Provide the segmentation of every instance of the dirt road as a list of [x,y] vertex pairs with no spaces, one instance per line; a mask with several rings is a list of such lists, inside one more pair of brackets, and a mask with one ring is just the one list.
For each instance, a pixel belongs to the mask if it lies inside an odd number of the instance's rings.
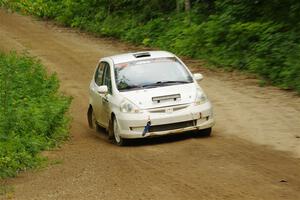
[[[300,200],[300,194],[300,107],[300,99],[293,94],[271,87],[259,88],[255,79],[245,79],[245,76],[234,73],[213,72],[202,68],[192,61],[187,62],[193,69],[202,72],[206,79],[201,83],[214,105],[217,122],[212,138],[193,138],[189,134],[139,141],[134,145],[122,148],[112,145],[104,138],[88,128],[86,120],[86,112],[88,104],[88,85],[96,63],[99,57],[139,49],[116,41],[106,39],[96,38],[67,29],[57,27],[45,22],[38,21],[32,18],[9,13],[0,9],[0,49],[7,51],[14,49],[19,51],[26,50],[31,54],[40,58],[50,71],[58,73],[63,91],[74,97],[71,112],[73,119],[71,131],[72,138],[62,148],[45,153],[54,164],[40,170],[21,173],[19,177],[6,181],[14,187],[13,199],[41,199],[45,200],[52,199],[166,199],[174,200],[179,199],[256,199],[281,199]],[[5,199],[9,197],[0,196]]]

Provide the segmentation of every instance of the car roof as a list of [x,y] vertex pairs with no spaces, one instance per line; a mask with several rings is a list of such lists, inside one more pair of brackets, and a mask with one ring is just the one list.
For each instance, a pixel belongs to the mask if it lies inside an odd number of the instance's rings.
[[110,58],[113,62],[115,64],[124,63],[134,61],[149,59],[156,58],[174,57],[175,57],[175,55],[169,52],[165,51],[144,51],[142,52],[138,52],[122,54],[111,56],[106,58]]

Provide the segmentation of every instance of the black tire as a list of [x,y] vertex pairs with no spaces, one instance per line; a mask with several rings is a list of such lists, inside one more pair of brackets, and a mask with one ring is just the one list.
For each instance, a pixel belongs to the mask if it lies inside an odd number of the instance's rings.
[[95,132],[98,132],[100,128],[96,120],[94,112],[92,107],[90,106],[89,110],[88,111],[88,119],[89,127],[95,130],[97,131]]
[[119,136],[118,131],[119,127],[118,126],[117,121],[115,117],[113,117],[112,120],[112,128],[113,140],[112,138],[113,143],[119,146],[125,146],[127,144],[127,140]]
[[87,115],[87,119],[89,127],[92,129],[93,128],[92,119],[92,114],[93,110],[91,104],[88,109]]
[[209,128],[200,130],[194,133],[194,136],[197,137],[210,137],[212,132],[212,128],[211,127]]

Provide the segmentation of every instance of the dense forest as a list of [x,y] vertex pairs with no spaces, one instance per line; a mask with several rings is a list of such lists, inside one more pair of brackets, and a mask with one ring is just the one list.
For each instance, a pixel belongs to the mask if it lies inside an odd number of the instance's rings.
[[162,1],[156,0],[2,0],[4,5],[16,10],[48,19],[53,19],[65,25],[78,28],[104,36],[112,36],[127,41],[152,47],[158,47],[178,54],[206,60],[215,66],[244,70],[257,74],[268,82],[286,89],[294,89],[300,92],[300,64],[299,60],[300,54],[300,0],[166,0]]

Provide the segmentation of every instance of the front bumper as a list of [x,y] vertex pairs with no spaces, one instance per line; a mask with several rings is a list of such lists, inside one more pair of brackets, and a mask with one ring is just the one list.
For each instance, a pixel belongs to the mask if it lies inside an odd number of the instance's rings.
[[[171,113],[152,113],[148,111],[144,111],[141,113],[118,113],[117,120],[119,125],[120,131],[120,136],[123,138],[140,138],[172,134],[195,130],[199,130],[209,128],[214,125],[213,113],[211,104],[208,102],[201,105],[190,105],[183,109],[175,111]],[[151,121],[151,127],[153,127],[152,131],[150,127],[150,131],[143,135],[144,130],[146,125],[149,120]]]

